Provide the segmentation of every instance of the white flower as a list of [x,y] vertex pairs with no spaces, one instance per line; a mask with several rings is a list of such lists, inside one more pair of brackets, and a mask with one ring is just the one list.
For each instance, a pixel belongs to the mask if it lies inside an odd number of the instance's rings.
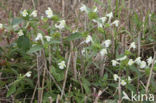
[[97,26],[102,28],[103,26],[103,25],[107,19],[106,17],[102,17],[96,20],[96,19],[91,20],[99,25]]
[[34,10],[31,14],[30,16],[37,17],[37,10]]
[[141,57],[137,57],[135,60],[136,64],[140,65],[141,61]]
[[130,45],[130,50],[131,48],[135,49],[136,47],[135,42],[132,42]]
[[96,6],[93,10],[93,12],[97,12],[97,8]]
[[86,49],[84,47],[81,51],[82,55],[85,55]]
[[104,22],[108,19],[106,17],[102,17],[99,19],[103,22],[101,23],[106,23]]
[[73,34],[79,31],[77,30],[79,29],[74,29],[72,32]]
[[64,69],[66,67],[65,62],[66,61],[60,61],[62,62],[58,63],[58,65],[60,69]]
[[120,77],[116,74],[113,75],[114,81],[117,81],[119,78]]
[[141,61],[140,66],[140,68],[145,68],[146,66],[146,62],[145,61]]
[[115,20],[111,25],[115,25],[117,28],[119,24],[119,20]]
[[98,28],[101,27],[102,29],[103,25],[100,21],[93,19],[92,21],[98,24]]
[[105,48],[100,51],[101,56],[103,56],[107,54],[107,48],[106,50]]
[[43,40],[43,37],[41,33],[38,33],[36,39],[35,37],[35,41],[42,40]]
[[113,66],[116,66],[117,64],[121,64],[115,60],[113,60],[111,61]]
[[124,56],[124,57],[119,58],[116,60],[122,61],[128,58],[126,57],[128,56]]
[[51,39],[51,37],[49,36],[45,36],[46,39],[49,43]]
[[130,83],[132,80],[130,76],[128,76],[128,82]]
[[105,16],[109,17],[109,21],[108,22],[110,23],[113,16],[113,13],[111,12]]
[[113,13],[111,12],[108,14],[106,14],[107,17],[112,18],[113,17]]
[[87,7],[85,6],[87,5],[82,4],[81,8],[80,6],[80,10],[81,12],[85,11],[87,14],[89,12]]
[[134,64],[134,62],[131,58],[128,62],[129,67],[130,66]]
[[52,18],[53,16],[53,12],[49,6],[48,8],[45,12],[45,14],[46,14],[48,18]]
[[25,74],[26,77],[30,77],[32,72],[30,71]]
[[3,24],[0,23],[0,29],[3,29]]
[[21,30],[17,33],[19,36],[23,36],[24,34],[22,30]]
[[150,66],[151,65],[153,61],[152,57],[149,57],[147,60],[148,66]]
[[89,43],[93,41],[91,36],[89,34],[86,38],[85,42],[88,44]]
[[28,13],[27,10],[23,10],[22,12],[22,16],[25,17],[29,14]]
[[125,82],[125,80],[121,80],[121,85],[124,86],[128,83]]
[[60,22],[59,20],[59,25],[55,24],[55,27],[61,30],[62,29],[64,28],[66,24],[65,21],[66,20],[61,20]]
[[104,44],[106,48],[110,46],[111,44],[111,40],[106,40],[102,43]]

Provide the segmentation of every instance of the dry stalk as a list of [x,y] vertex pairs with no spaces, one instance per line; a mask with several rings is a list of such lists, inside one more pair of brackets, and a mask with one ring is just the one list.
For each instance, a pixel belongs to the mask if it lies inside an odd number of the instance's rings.
[[66,68],[65,75],[63,85],[61,93],[61,100],[64,94],[64,91],[66,84],[68,73],[71,59],[71,52],[69,55],[67,66],[67,70]]
[[148,93],[151,79],[154,66],[156,58],[156,51],[154,51],[154,56],[151,68],[150,69],[150,74],[148,78],[147,84],[145,90],[147,95]]
[[[37,68],[38,78],[37,77],[38,81],[37,85],[38,83],[38,88],[41,88],[40,87],[40,68],[39,63],[40,65],[39,60],[40,56],[38,54],[37,57]],[[41,93],[40,89],[38,89],[38,99],[39,103],[40,103],[40,93],[41,95],[40,91]],[[40,53],[41,55],[41,52]]]
[[37,88],[38,84],[38,80],[37,82],[32,96],[31,101],[30,103],[33,103],[33,101]]
[[62,16],[64,19],[65,15],[65,0],[62,0]]
[[36,8],[36,6],[34,0],[32,0],[32,3],[35,10]]
[[119,98],[118,103],[121,103],[122,102],[121,93],[121,83],[120,85],[121,79],[119,77],[118,88],[118,94]]
[[43,53],[44,65],[43,75],[42,84],[41,94],[40,103],[42,103],[42,101],[44,89],[45,78],[47,67],[47,63],[44,50],[42,51]]
[[60,97],[59,93],[57,96],[56,103],[59,103]]
[[138,44],[138,58],[140,56],[141,48],[141,33],[139,33],[138,36],[138,42],[137,40]]
[[98,93],[98,94],[95,99],[94,103],[98,103],[99,98],[106,89],[108,89],[108,87],[105,88],[105,89],[101,91],[100,89]]
[[52,74],[48,71],[48,68],[47,71],[50,77],[53,81],[56,86],[60,91],[61,92],[62,91],[59,85],[56,81]]
[[77,80],[77,71],[76,67],[77,55],[77,51],[72,53],[74,54],[73,57],[73,62],[74,74],[74,79]]
[[49,48],[49,64],[51,67],[52,63],[52,59],[51,50],[51,46],[49,46],[48,50]]

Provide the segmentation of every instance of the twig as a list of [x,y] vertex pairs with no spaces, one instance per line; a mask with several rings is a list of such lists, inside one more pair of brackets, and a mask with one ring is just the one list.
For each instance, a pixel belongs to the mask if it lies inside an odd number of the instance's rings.
[[140,83],[144,86],[142,87],[146,88],[143,82],[141,80]]
[[34,100],[35,93],[37,89],[38,81],[37,82],[32,96],[31,101],[30,103],[33,103],[33,98]]
[[47,71],[50,77],[53,81],[57,88],[61,91],[62,91],[60,87],[53,76],[48,70],[47,68]]
[[138,58],[140,56],[141,48],[141,33],[139,33],[138,36]]
[[44,69],[43,74],[42,85],[41,94],[40,103],[42,103],[42,101],[44,89],[45,78],[47,67],[47,63],[44,50],[43,51],[44,63]]
[[[37,80],[38,78],[38,84],[37,82],[38,87],[39,88],[40,88],[40,72],[39,61],[39,56],[37,54],[37,70],[38,76]],[[40,89],[39,90],[38,88],[38,101],[40,102]]]
[[57,96],[56,103],[59,103],[60,97],[59,93]]
[[146,95],[148,92],[148,87],[149,89],[151,79],[154,66],[156,57],[156,51],[154,51],[154,56],[152,64],[150,71],[150,74],[147,82],[146,89],[145,88],[146,91]]
[[65,2],[66,1],[62,0],[62,15],[63,19],[65,15]]
[[108,87],[105,88],[105,89],[101,91],[102,90],[99,90],[98,94],[95,99],[94,103],[98,103],[98,100],[99,98],[106,89],[108,89]]
[[120,84],[121,80],[119,76],[118,88],[118,92],[119,98],[118,103],[121,103],[122,99],[121,98],[121,85]]
[[61,94],[61,100],[64,94],[64,91],[66,84],[67,77],[70,64],[71,58],[71,54],[70,52],[68,60],[67,67],[65,74],[65,79],[64,80],[62,89]]
[[70,42],[71,47],[70,50],[72,51],[71,56],[72,54],[73,67],[74,71],[73,69],[74,73],[74,79],[77,80],[77,71],[76,67],[77,55],[77,51],[74,52],[73,49],[73,44],[74,43]]
[[32,0],[32,3],[35,10],[36,8],[34,0]]

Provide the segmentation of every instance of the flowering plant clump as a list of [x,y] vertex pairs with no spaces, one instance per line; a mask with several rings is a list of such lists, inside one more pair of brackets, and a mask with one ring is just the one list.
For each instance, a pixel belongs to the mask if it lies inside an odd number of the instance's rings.
[[[156,90],[155,85],[156,59],[156,54],[154,46],[147,49],[149,53],[143,52],[146,50],[146,46],[155,44],[149,42],[155,41],[150,34],[154,33],[154,30],[150,31],[154,27],[151,21],[156,19],[152,16],[145,17],[145,21],[143,22],[138,19],[137,13],[133,18],[135,22],[131,22],[128,26],[123,26],[127,23],[123,23],[124,19],[120,15],[123,10],[111,9],[108,4],[108,9],[101,14],[102,9],[96,6],[89,8],[86,4],[81,4],[76,14],[76,20],[67,20],[67,16],[62,18],[56,15],[53,9],[49,7],[46,8],[42,15],[39,10],[31,10],[25,9],[20,12],[20,16],[11,20],[9,24],[0,23],[0,33],[8,37],[7,39],[9,44],[3,48],[7,50],[0,49],[0,54],[4,59],[0,59],[0,87],[4,88],[7,87],[6,93],[4,93],[8,99],[13,98],[12,102],[18,103],[23,102],[20,98],[25,98],[24,102],[28,102],[50,103],[54,102],[71,103],[77,103],[82,102],[91,103],[106,102],[112,99],[111,103],[121,103],[131,99],[127,98],[131,94],[130,90],[136,93],[155,93]],[[10,80],[8,79],[1,80],[6,76],[15,77]],[[146,35],[150,36],[150,40],[146,40]],[[14,36],[13,40],[9,39]],[[27,97],[32,99],[26,100]],[[129,26],[134,26],[128,29]],[[137,27],[139,31],[136,30]]]

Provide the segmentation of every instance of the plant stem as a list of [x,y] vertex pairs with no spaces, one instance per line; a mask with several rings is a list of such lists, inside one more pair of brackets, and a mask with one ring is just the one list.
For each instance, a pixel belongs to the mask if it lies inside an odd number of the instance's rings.
[[147,82],[146,88],[145,91],[146,89],[146,94],[148,94],[150,83],[152,75],[155,62],[156,56],[156,51],[154,51],[154,56],[152,65],[150,70],[150,74]]
[[71,54],[70,52],[68,60],[67,67],[65,74],[65,79],[64,80],[62,89],[61,94],[61,100],[64,94],[64,90],[66,85],[67,77],[69,69],[71,58]]

